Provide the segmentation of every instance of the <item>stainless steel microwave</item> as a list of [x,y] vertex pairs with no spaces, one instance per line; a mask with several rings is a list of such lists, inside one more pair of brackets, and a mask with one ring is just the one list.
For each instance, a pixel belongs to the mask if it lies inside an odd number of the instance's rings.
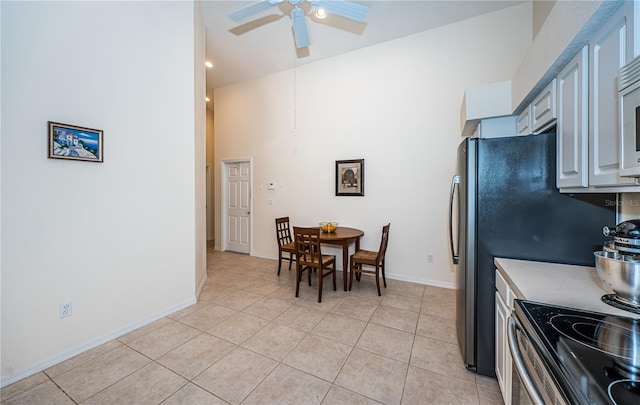
[[620,69],[619,80],[620,124],[621,137],[620,148],[620,176],[631,177],[640,177],[640,55]]

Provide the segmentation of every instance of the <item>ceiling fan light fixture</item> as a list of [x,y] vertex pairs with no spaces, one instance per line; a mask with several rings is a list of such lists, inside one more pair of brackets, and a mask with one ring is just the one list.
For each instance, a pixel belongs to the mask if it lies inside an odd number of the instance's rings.
[[253,15],[285,2],[289,3],[293,8],[290,13],[293,25],[293,29],[296,48],[300,49],[308,47],[310,42],[305,19],[305,10],[310,10],[300,8],[299,5],[305,2],[318,8],[315,14],[318,19],[323,19],[329,13],[362,23],[364,22],[368,12],[368,7],[348,0],[260,0],[255,3],[247,5],[226,15],[234,21],[238,22]]
[[343,0],[307,0],[311,5],[325,8],[327,12],[359,22],[364,22],[368,13],[368,7],[354,2]]
[[327,14],[326,10],[324,7],[320,7],[316,10],[316,14],[315,12],[317,18],[322,19],[326,18]]

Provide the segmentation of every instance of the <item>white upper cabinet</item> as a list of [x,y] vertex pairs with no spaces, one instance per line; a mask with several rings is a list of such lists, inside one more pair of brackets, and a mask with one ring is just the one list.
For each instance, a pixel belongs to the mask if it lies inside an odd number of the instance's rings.
[[556,79],[553,79],[524,110],[520,114],[517,119],[517,135],[524,135],[540,133],[554,125],[556,122]]
[[619,176],[620,130],[619,119],[618,77],[620,68],[634,57],[634,39],[633,14],[634,6],[633,2],[627,2],[607,23],[589,43],[589,69],[591,92],[589,99],[589,158],[589,186],[605,186],[634,185],[634,179]]
[[556,78],[531,102],[531,124],[533,133],[539,133],[555,123],[556,117]]
[[[589,41],[588,51],[583,50],[578,58],[583,65],[578,73],[576,58],[568,65],[557,79],[558,115],[558,146],[557,187],[563,192],[629,192],[640,191],[640,186],[636,186],[633,178],[619,177],[620,157],[620,111],[618,89],[619,69],[636,56],[635,48],[639,44],[635,13],[638,6],[637,2],[624,2]],[[576,86],[576,80],[580,80],[581,85]],[[588,101],[585,108],[584,100]]]
[[557,106],[558,110],[557,129],[557,188],[578,187],[588,187],[588,119],[587,115],[588,109],[588,46],[585,46],[567,66],[560,73],[557,78]]
[[517,135],[528,135],[532,133],[531,124],[531,104],[524,109],[522,113],[518,116],[516,126],[517,124]]

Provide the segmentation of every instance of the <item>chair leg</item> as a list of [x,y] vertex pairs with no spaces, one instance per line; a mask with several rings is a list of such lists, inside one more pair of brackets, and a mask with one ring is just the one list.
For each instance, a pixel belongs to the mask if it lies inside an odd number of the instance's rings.
[[311,267],[307,267],[308,279],[308,284],[309,286],[313,285],[311,283],[311,275],[312,269]]
[[355,266],[353,262],[352,261],[351,266],[349,278],[349,291],[351,291],[353,282],[353,277],[355,270]]
[[381,269],[382,271],[382,275],[385,289],[386,287],[387,289],[385,274],[385,261],[383,258],[382,263]]
[[376,271],[375,275],[376,279],[376,284],[379,297],[380,296],[381,296],[380,286],[379,279],[379,268],[377,264],[376,266]]
[[323,269],[321,266],[318,270],[319,286],[319,292],[318,299],[318,303],[321,303],[322,292],[323,288]]
[[299,297],[299,293],[300,281],[302,275],[301,274],[300,266],[297,263],[296,270],[296,291],[295,296],[296,298]]
[[333,268],[333,291],[336,291],[336,266],[334,261]]
[[277,272],[278,277],[280,275],[282,260],[282,252],[279,252],[278,269],[278,274]]
[[291,270],[292,263],[293,259],[292,260],[293,254],[294,253],[289,253],[289,270]]

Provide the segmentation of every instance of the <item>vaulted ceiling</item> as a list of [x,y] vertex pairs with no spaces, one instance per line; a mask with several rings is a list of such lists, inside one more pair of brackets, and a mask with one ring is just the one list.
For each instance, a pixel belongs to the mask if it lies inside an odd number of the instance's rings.
[[297,50],[294,41],[290,12],[293,6],[286,0],[254,15],[238,24],[227,17],[228,13],[257,1],[234,1],[202,0],[202,7],[206,29],[206,58],[214,63],[214,67],[207,70],[207,94],[211,95],[215,88],[254,78],[333,56],[452,23],[522,3],[524,0],[468,0],[358,1],[354,2],[370,7],[365,23],[358,23],[343,17],[331,15],[322,20],[315,16],[316,7],[305,1],[298,5],[305,11],[310,41],[310,46]]

